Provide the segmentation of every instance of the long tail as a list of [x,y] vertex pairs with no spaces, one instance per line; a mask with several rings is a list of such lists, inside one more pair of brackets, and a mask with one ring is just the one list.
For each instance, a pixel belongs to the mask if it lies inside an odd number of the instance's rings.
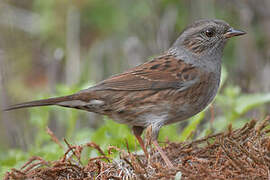
[[8,111],[23,108],[35,107],[40,106],[58,105],[63,106],[67,106],[65,105],[74,100],[75,100],[74,95],[68,95],[70,96],[66,96],[60,97],[52,98],[41,100],[39,100],[27,102],[22,103],[9,106],[8,107],[3,109],[3,111]]

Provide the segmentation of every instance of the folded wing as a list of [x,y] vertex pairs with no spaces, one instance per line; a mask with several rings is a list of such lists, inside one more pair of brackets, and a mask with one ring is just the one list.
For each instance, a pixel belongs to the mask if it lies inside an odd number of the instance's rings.
[[93,87],[94,90],[122,90],[129,91],[152,90],[165,89],[172,88],[182,90],[184,90],[188,88],[199,81],[201,73],[198,69],[189,64],[186,64],[183,60],[179,60],[174,57],[170,55],[165,55],[143,64],[132,69],[124,73],[117,75],[105,80]]

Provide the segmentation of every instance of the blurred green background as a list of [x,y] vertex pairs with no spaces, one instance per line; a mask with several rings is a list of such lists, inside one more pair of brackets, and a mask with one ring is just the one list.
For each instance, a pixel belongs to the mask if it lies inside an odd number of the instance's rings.
[[[69,94],[90,86],[113,74],[118,73],[144,62],[168,49],[186,25],[197,19],[204,18],[217,18],[225,20],[234,27],[246,31],[247,35],[230,40],[225,49],[223,60],[222,86],[213,104],[214,117],[209,108],[190,120],[163,128],[160,134],[160,140],[184,141],[188,138],[193,139],[224,130],[228,124],[232,123],[234,127],[239,127],[253,118],[262,119],[269,113],[270,89],[270,1],[266,0],[257,1],[251,0],[207,0],[201,1],[189,0],[60,0],[1,0],[0,5],[0,108],[19,102]],[[135,140],[127,126],[118,124],[107,118],[92,113],[56,107],[43,107],[39,108],[26,109],[9,112],[0,112],[0,177],[8,170],[13,167],[19,167],[33,155],[43,156],[47,160],[55,160],[63,154],[64,150],[50,140],[50,136],[46,132],[46,126],[50,128],[61,141],[66,138],[69,143],[76,144],[93,141],[105,149],[109,145],[114,145],[126,149],[127,141],[131,150],[135,149]],[[85,154],[85,159],[98,154],[90,149]]]

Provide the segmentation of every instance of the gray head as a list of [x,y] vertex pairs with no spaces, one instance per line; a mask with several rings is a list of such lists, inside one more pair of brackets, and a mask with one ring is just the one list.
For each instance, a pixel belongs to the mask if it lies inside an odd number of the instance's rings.
[[217,52],[222,53],[225,44],[228,39],[234,36],[237,36],[246,34],[245,32],[238,30],[233,29],[229,24],[224,21],[220,20],[212,19],[202,19],[204,20],[199,20],[188,26],[181,34],[174,44],[173,47],[178,48],[184,48],[184,49],[197,55],[210,54]]

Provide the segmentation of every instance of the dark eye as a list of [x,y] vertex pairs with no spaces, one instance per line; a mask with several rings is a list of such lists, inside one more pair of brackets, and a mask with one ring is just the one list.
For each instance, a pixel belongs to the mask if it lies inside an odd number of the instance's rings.
[[210,28],[205,31],[205,35],[208,37],[213,37],[215,34],[215,29],[214,28]]

